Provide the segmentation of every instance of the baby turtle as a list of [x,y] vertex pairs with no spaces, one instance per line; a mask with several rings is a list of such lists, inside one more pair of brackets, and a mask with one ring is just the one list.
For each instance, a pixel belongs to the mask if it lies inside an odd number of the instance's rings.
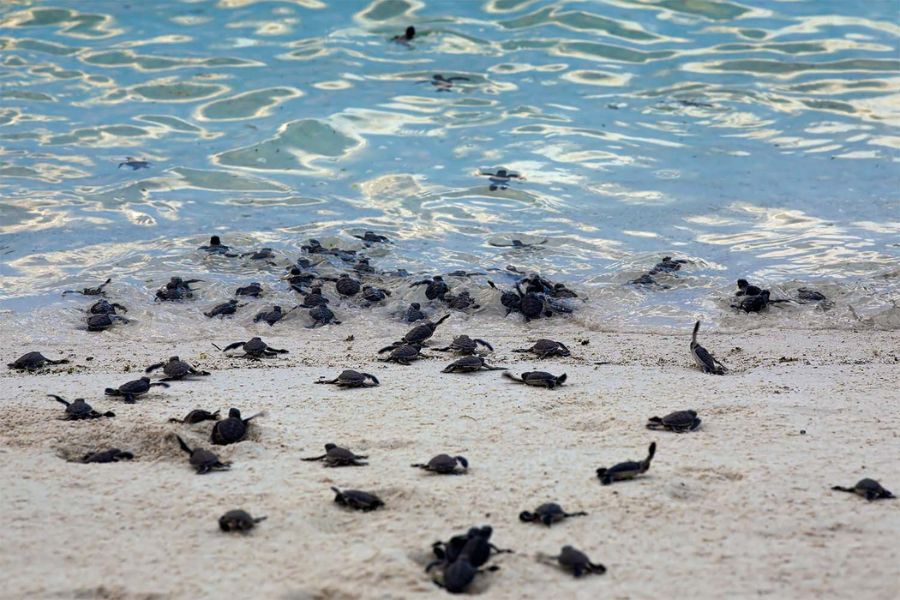
[[466,458],[462,456],[451,456],[447,454],[440,454],[435,456],[426,463],[417,463],[410,466],[439,474],[464,474],[468,468],[468,462]]
[[681,265],[689,263],[688,261],[683,259],[674,259],[670,256],[664,256],[662,260],[655,265],[654,268],[649,271],[650,274],[665,273],[672,273],[681,269]]
[[550,373],[537,371],[533,372],[525,372],[521,374],[521,377],[517,377],[507,371],[502,374],[503,376],[513,381],[531,386],[544,387],[551,389],[563,384],[567,378],[567,374],[564,373],[559,376],[555,376]]
[[227,445],[240,442],[244,439],[247,431],[249,422],[253,419],[258,417],[265,416],[264,412],[258,413],[246,418],[242,418],[240,410],[236,408],[230,408],[228,418],[216,422],[211,433],[211,440],[213,444],[220,445]]
[[517,172],[508,170],[504,168],[500,168],[493,172],[479,171],[480,175],[489,177],[490,184],[489,189],[492,191],[508,189],[511,179],[520,179],[524,180],[523,176]]
[[464,290],[457,295],[447,294],[444,298],[449,308],[455,310],[464,311],[470,308],[477,309],[481,307],[479,306],[467,290]]
[[190,286],[190,284],[203,281],[198,279],[183,280],[181,277],[172,277],[168,283],[156,292],[156,299],[162,301],[175,301],[182,300],[186,298],[193,298],[193,290]]
[[390,353],[386,358],[380,359],[384,362],[395,362],[399,364],[408,366],[413,361],[426,356],[421,353],[422,346],[419,344],[405,344],[397,346],[396,345],[381,349],[379,353],[390,351]]
[[203,448],[197,448],[191,449],[181,437],[176,435],[176,437],[182,450],[190,455],[189,463],[191,467],[195,468],[197,474],[205,474],[213,470],[227,470],[231,467],[231,462],[223,462],[212,452]]
[[755,312],[756,313],[763,311],[771,303],[769,290],[762,290],[761,294],[753,295],[745,295],[739,298],[737,302],[730,306],[748,313]]
[[434,348],[438,351],[452,351],[460,354],[467,355],[475,354],[479,346],[485,347],[488,351],[493,352],[493,347],[487,342],[481,339],[475,338],[473,339],[466,335],[461,335],[454,338],[452,342],[447,346],[443,348]]
[[104,288],[111,283],[111,278],[109,278],[104,282],[97,287],[89,288],[84,288],[81,290],[67,290],[63,292],[63,295],[74,293],[89,296],[105,295]]
[[[408,26],[403,34],[397,35],[390,39],[392,42],[407,46],[408,46],[410,41],[412,41],[416,34],[415,26]],[[371,232],[367,231],[366,235],[373,233]],[[359,236],[353,236],[356,237],[361,237]]]
[[505,367],[495,367],[490,365],[486,362],[484,357],[477,355],[465,356],[455,361],[444,368],[441,373],[466,373],[475,372],[481,370],[503,370]]
[[235,314],[237,308],[247,305],[245,304],[239,304],[237,299],[232,299],[213,307],[208,311],[204,312],[204,316],[211,318],[219,316],[220,317]]
[[727,371],[727,368],[710,354],[706,349],[697,342],[697,336],[700,326],[700,321],[697,321],[694,326],[690,348],[691,353],[694,360],[697,365],[704,373],[720,375],[724,375]]
[[229,253],[230,247],[226,245],[222,244],[220,237],[214,234],[210,239],[209,244],[198,248],[199,250],[207,252],[211,254],[219,254],[231,257],[235,257],[238,255]]
[[52,360],[35,351],[36,352],[29,352],[17,359],[12,363],[7,364],[8,368],[12,369],[34,371],[41,368],[45,365],[69,364],[69,360],[66,359]]
[[[368,243],[391,243],[389,238],[385,236],[376,234],[372,231],[365,231],[363,235],[352,235],[356,238]],[[414,35],[415,29],[411,27],[407,29],[407,34],[411,29]],[[412,39],[411,37],[408,39]]]
[[86,320],[86,327],[89,332],[98,332],[107,330],[114,326],[118,322],[130,323],[130,320],[126,318],[113,313],[106,313],[90,315]]
[[251,252],[244,253],[240,255],[241,258],[248,257],[252,260],[266,260],[276,258],[272,248],[267,247],[263,247],[258,250]]
[[508,242],[500,240],[500,241],[493,240],[488,242],[490,246],[499,247],[506,247],[521,248],[532,247],[545,244],[549,241],[545,238],[536,242],[524,242],[519,239],[513,238]]
[[361,288],[361,284],[359,281],[352,278],[347,274],[343,274],[335,281],[335,290],[342,296],[347,297],[351,297],[359,293]]
[[375,268],[371,266],[369,257],[363,257],[358,260],[358,262],[352,266],[353,270],[359,273],[375,273]]
[[151,383],[149,377],[141,377],[141,378],[127,382],[121,385],[117,388],[106,388],[104,393],[108,396],[115,396],[122,397],[126,403],[134,403],[136,398],[149,392],[150,388],[156,386],[168,388],[169,384],[162,382]]
[[356,490],[345,490],[343,492],[336,487],[330,487],[336,494],[334,502],[352,509],[366,512],[374,510],[385,505],[379,497],[372,493]]
[[275,305],[268,311],[261,311],[256,314],[254,318],[254,323],[262,321],[266,322],[270,327],[281,320],[298,307],[294,307],[286,312],[282,310],[281,306]]
[[437,541],[432,546],[433,553],[439,560],[430,564],[426,569],[427,571],[436,564],[451,564],[464,557],[475,567],[480,567],[486,564],[490,558],[492,552],[496,554],[505,553],[512,553],[512,550],[499,548],[490,541],[493,529],[488,525],[479,528],[475,527],[469,529],[467,533],[454,536],[447,542]]
[[259,297],[263,290],[261,284],[257,282],[251,282],[249,285],[237,288],[235,292],[235,296],[244,296]]
[[422,312],[421,308],[421,304],[417,302],[413,302],[407,309],[403,319],[408,323],[414,323],[418,321],[426,319],[426,315]]
[[375,303],[383,301],[392,294],[390,291],[372,286],[367,285],[362,287],[363,299],[370,303]]
[[47,395],[66,406],[64,420],[82,420],[109,417],[115,417],[115,413],[109,411],[105,413],[100,413],[93,409],[85,400],[80,398],[70,402],[57,395],[49,394]]
[[548,527],[567,518],[579,516],[587,516],[588,513],[582,511],[571,513],[566,513],[558,503],[546,503],[537,507],[534,512],[524,511],[519,514],[519,519],[524,522],[542,523]]
[[165,362],[156,363],[145,369],[145,373],[149,373],[157,369],[162,368],[166,377],[160,381],[179,380],[192,375],[197,376],[207,376],[211,373],[204,371],[198,371],[187,362],[180,360],[178,356],[172,356]]
[[370,374],[347,369],[341,372],[336,378],[329,380],[321,379],[315,382],[317,384],[333,384],[342,387],[348,387],[352,388],[359,387],[371,387],[378,386],[380,382],[375,376]]
[[667,430],[680,433],[692,431],[698,428],[701,423],[701,419],[697,417],[697,412],[693,410],[674,411],[662,417],[651,417],[646,426],[648,429],[661,430]]
[[567,357],[571,355],[570,351],[563,343],[548,339],[538,339],[531,347],[522,349],[516,349],[512,352],[521,353],[525,353],[530,352],[536,354],[539,358],[543,359],[556,356]]
[[127,451],[123,451],[117,448],[112,448],[107,450],[94,452],[86,454],[82,459],[81,463],[107,463],[118,462],[121,460],[132,460],[134,457],[133,453]]
[[864,478],[859,481],[852,487],[833,486],[832,490],[854,493],[870,501],[881,499],[887,499],[896,498],[893,494],[882,486],[878,481],[868,478]]
[[122,166],[126,166],[132,168],[132,170],[136,171],[140,169],[149,169],[150,165],[149,161],[143,160],[139,160],[132,157],[127,157],[124,161],[119,163],[117,168],[121,168]]
[[547,310],[545,299],[541,293],[531,291],[523,292],[519,283],[516,283],[515,288],[519,296],[519,310],[525,318],[526,322],[545,316],[552,316],[551,312]]
[[495,289],[501,293],[500,302],[501,300],[501,305],[505,307],[507,311],[505,316],[509,316],[512,312],[521,312],[521,299],[520,294],[515,291],[502,290],[492,281],[488,280],[487,283],[494,289]]
[[450,317],[450,313],[442,317],[435,322],[428,321],[416,326],[407,332],[400,341],[379,351],[379,353],[385,352],[391,348],[405,344],[422,344],[432,336],[439,325],[444,321]]
[[419,83],[429,83],[435,87],[436,87],[438,92],[449,92],[453,86],[453,82],[458,81],[470,81],[470,78],[459,76],[446,77],[441,74],[434,74],[431,80],[420,81]]
[[441,275],[436,275],[430,279],[426,279],[411,283],[409,287],[414,287],[424,285],[426,286],[425,291],[426,298],[430,300],[440,299],[443,300],[445,295],[449,292],[449,287]]
[[609,468],[605,468],[601,467],[596,470],[597,475],[603,485],[608,485],[616,481],[628,480],[632,479],[645,472],[649,469],[651,461],[654,456],[656,449],[656,443],[654,442],[649,445],[647,458],[642,461],[628,461],[617,464]]
[[116,314],[117,309],[123,312],[127,312],[127,308],[121,304],[115,303],[111,303],[104,299],[98,300],[88,308],[88,312],[95,315],[104,314]]
[[450,593],[455,594],[461,594],[467,591],[468,587],[474,580],[475,576],[481,573],[489,572],[498,570],[499,566],[493,566],[483,569],[479,569],[474,566],[467,557],[461,557],[451,563],[440,561],[430,564],[426,569],[427,573],[435,566],[440,565],[441,567],[433,576],[433,581],[436,585],[445,589]]
[[182,419],[170,418],[168,422],[188,424],[194,424],[209,420],[218,422],[220,411],[211,412],[201,409],[193,409]]
[[558,556],[548,557],[549,559],[557,561],[559,566],[566,571],[571,571],[576,578],[580,577],[584,574],[594,574],[603,575],[606,571],[605,565],[592,563],[586,554],[569,545],[562,547],[561,552]]
[[303,458],[300,460],[307,461],[323,461],[323,466],[328,467],[359,466],[365,466],[369,463],[359,461],[369,458],[367,455],[357,455],[347,449],[340,447],[333,443],[327,443],[325,446],[326,453],[319,456]]
[[293,266],[289,270],[287,274],[281,277],[281,279],[287,281],[293,289],[299,293],[304,294],[303,286],[312,284],[312,283],[318,276],[316,272],[306,271],[297,266]]
[[309,314],[313,321],[311,325],[307,326],[309,328],[314,328],[327,325],[332,323],[337,325],[341,324],[341,321],[337,320],[335,314],[328,307],[323,304],[321,304],[310,309]]
[[297,290],[304,298],[301,305],[305,308],[313,308],[328,304],[329,300],[322,294],[322,290],[320,286],[313,286],[308,293],[301,290]]
[[349,262],[355,259],[356,254],[356,250],[347,250],[328,248],[324,247],[317,239],[310,239],[307,244],[301,246],[301,249],[311,254],[324,254],[334,256],[346,262]]
[[228,511],[220,517],[218,521],[220,529],[224,532],[235,532],[246,533],[255,527],[255,525],[265,520],[266,516],[254,518],[248,512],[238,509]]
[[759,287],[754,285],[750,285],[746,279],[737,279],[737,286],[738,290],[735,294],[735,296],[755,296],[761,294],[763,290]]
[[802,302],[826,302],[827,299],[825,295],[813,289],[802,287],[797,290],[798,299]]
[[246,342],[237,342],[230,344],[223,349],[219,348],[213,344],[218,349],[224,352],[240,347],[244,352],[244,357],[258,359],[258,358],[275,356],[277,354],[281,354],[288,353],[288,350],[280,349],[274,349],[269,346],[258,337],[254,337]]

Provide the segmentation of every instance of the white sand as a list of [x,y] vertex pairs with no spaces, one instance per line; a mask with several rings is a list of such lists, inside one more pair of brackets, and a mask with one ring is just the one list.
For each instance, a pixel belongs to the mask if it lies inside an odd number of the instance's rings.
[[[255,363],[218,356],[207,343],[116,344],[113,337],[94,337],[89,352],[57,345],[35,347],[49,356],[74,355],[71,373],[59,366],[36,376],[3,370],[0,446],[4,525],[0,556],[3,598],[367,598],[444,597],[422,571],[432,542],[483,523],[495,526],[494,542],[518,553],[497,557],[502,570],[479,577],[474,588],[485,598],[666,598],[678,597],[896,598],[900,587],[900,500],[871,503],[830,489],[870,475],[900,494],[900,354],[896,332],[762,331],[729,335],[702,332],[702,342],[734,370],[726,377],[706,376],[691,368],[687,336],[591,333],[589,346],[573,322],[526,326],[530,339],[546,335],[568,343],[577,357],[540,361],[509,352],[520,344],[521,326],[509,322],[483,333],[497,348],[492,360],[517,372],[534,368],[569,373],[569,384],[554,392],[511,384],[495,373],[439,375],[450,358],[421,361],[409,367],[372,362],[374,350],[406,327],[392,324],[365,332],[346,326],[263,338],[292,352],[284,358]],[[226,410],[234,405],[247,414],[266,409],[246,442],[216,450],[235,465],[230,472],[195,476],[171,434],[181,431],[191,443],[208,445],[209,422],[187,427],[165,422],[194,408]],[[134,378],[143,367],[175,353],[214,373],[210,377],[174,384],[130,406],[101,395],[104,387]],[[569,542],[608,567],[608,574],[578,579],[535,561],[536,552],[554,553]],[[650,472],[639,480],[602,487],[594,475],[596,467],[643,456],[651,439],[660,446]],[[317,453],[330,440],[372,457],[367,468],[330,469],[298,459]],[[551,500],[591,515],[547,528],[519,523],[517,513]],[[645,418],[684,408],[696,408],[704,421],[700,430],[682,435],[645,430]],[[386,508],[373,513],[347,512],[333,504],[330,485],[374,491],[386,501]],[[336,374],[342,367],[361,368],[379,376],[382,387],[357,391],[310,384],[320,376]],[[408,466],[444,451],[469,457],[472,471],[461,477],[432,476]],[[62,407],[44,396],[85,397],[96,409],[116,411],[117,418],[85,422],[61,422]],[[218,515],[237,506],[269,518],[248,536],[225,535],[216,528]],[[111,446],[134,451],[136,461],[86,466],[62,459]],[[446,342],[456,333],[477,333],[478,321],[449,321],[434,338]],[[26,351],[6,337],[4,364]],[[337,342],[354,331],[355,342]]]

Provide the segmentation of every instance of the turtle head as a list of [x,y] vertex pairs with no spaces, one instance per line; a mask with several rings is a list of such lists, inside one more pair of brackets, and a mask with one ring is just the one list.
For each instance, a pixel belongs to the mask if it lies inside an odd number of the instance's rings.
[[178,356],[172,356],[167,360],[170,362],[177,362],[180,360]]
[[241,413],[239,409],[235,408],[230,408],[229,411],[229,418],[236,418],[240,419],[241,417]]
[[332,443],[326,443],[324,447],[325,447],[326,451],[329,451],[337,447],[336,444]]
[[406,28],[405,35],[406,39],[410,40],[413,39],[416,33],[415,27],[411,26],[410,26]]
[[416,310],[418,310],[421,308],[421,304],[417,302],[412,302],[414,303],[411,303],[410,307]]
[[212,235],[210,239],[209,245],[212,246],[217,246],[221,245],[221,241],[219,236],[215,235]]
[[507,169],[505,169],[501,168],[496,171],[496,176],[503,177],[507,177],[508,173]]
[[282,307],[279,305],[274,305],[273,307],[273,311],[276,312],[280,312],[282,311]]
[[253,337],[252,339],[251,337],[250,343],[257,343],[262,341],[261,338],[257,337]]
[[749,286],[749,282],[745,279],[738,279],[737,282],[737,286],[740,290],[744,290]]

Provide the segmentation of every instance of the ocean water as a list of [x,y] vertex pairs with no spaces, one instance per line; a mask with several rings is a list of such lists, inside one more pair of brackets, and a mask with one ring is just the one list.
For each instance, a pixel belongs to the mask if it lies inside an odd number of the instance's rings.
[[[458,289],[471,289],[487,313],[503,316],[487,278],[511,285],[506,264],[540,272],[579,291],[573,317],[589,327],[681,327],[699,317],[727,326],[900,327],[900,10],[895,0],[827,1],[606,0],[602,1],[486,0],[107,1],[3,2],[0,11],[0,307],[9,323],[42,323],[48,339],[81,321],[85,300],[59,292],[113,278],[110,296],[134,308],[142,325],[115,335],[140,336],[152,325],[189,326],[238,284],[260,280],[270,293],[236,320],[250,328],[253,308],[297,302],[278,278],[308,239],[367,252],[376,268],[422,275],[464,269],[489,275],[451,280]],[[798,287],[814,287],[830,297],[828,306],[783,304],[762,315],[735,314],[728,306],[738,276],[771,288],[776,297],[793,298]],[[172,275],[204,279],[193,302],[167,311],[152,302],[153,292]],[[272,263],[208,256],[196,250],[213,233],[243,252],[267,245],[277,254]],[[688,260],[679,274],[661,277],[659,287],[628,284],[666,255]],[[405,279],[383,276],[377,281],[396,293],[380,313],[389,316],[422,294]],[[523,174],[505,189],[491,190],[481,171],[501,168]],[[369,229],[388,235],[395,244],[368,249],[349,235]],[[412,23],[420,32],[408,46],[388,41]],[[461,78],[447,91],[431,84],[434,74]],[[496,247],[514,239],[545,243],[527,248]],[[347,318],[366,310],[349,302],[336,310]],[[148,161],[148,168],[119,167],[127,156]]]

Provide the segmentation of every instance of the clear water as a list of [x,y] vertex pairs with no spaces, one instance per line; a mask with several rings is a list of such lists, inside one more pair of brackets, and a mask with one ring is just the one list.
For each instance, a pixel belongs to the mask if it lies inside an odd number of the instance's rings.
[[[19,322],[52,314],[75,318],[79,301],[58,292],[114,277],[116,296],[144,306],[146,320],[169,318],[152,308],[152,292],[172,274],[208,279],[186,323],[237,284],[259,279],[292,304],[276,278],[309,237],[361,249],[347,233],[373,229],[396,239],[397,245],[372,255],[377,267],[422,273],[516,265],[565,281],[591,298],[581,311],[586,324],[680,326],[696,316],[737,325],[748,318],[728,311],[728,295],[736,277],[747,277],[787,296],[801,284],[825,291],[836,303],[831,310],[789,306],[766,317],[793,326],[844,326],[862,322],[900,329],[900,128],[900,21],[895,0],[714,2],[706,0],[613,0],[592,2],[527,0],[354,2],[350,1],[52,1],[0,4],[0,307]],[[194,250],[214,232],[241,249],[270,245],[279,255],[277,268],[208,257]],[[667,254],[693,261],[666,289],[641,289],[626,284]],[[518,170],[527,178],[493,192],[478,170],[501,167]],[[548,240],[536,249],[495,248],[488,242],[512,238]],[[435,73],[469,78],[444,93],[426,82]],[[421,33],[408,48],[387,40],[413,23]],[[497,300],[478,278],[465,284],[488,304]],[[127,155],[150,161],[149,169],[116,168]],[[416,294],[394,294],[397,305]]]

